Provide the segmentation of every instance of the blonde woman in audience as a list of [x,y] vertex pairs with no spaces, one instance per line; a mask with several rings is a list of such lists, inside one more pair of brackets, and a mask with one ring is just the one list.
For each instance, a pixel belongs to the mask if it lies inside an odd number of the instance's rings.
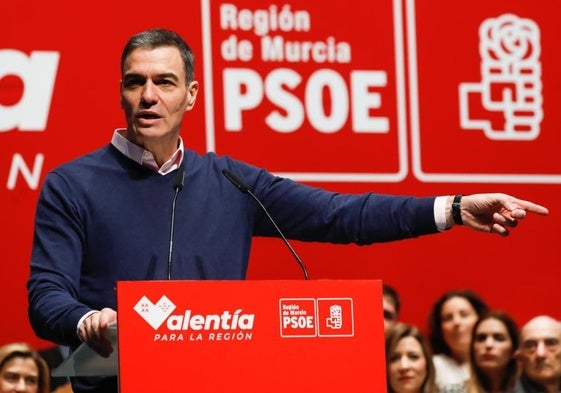
[[480,315],[488,310],[486,303],[474,292],[470,290],[455,290],[444,293],[436,302],[429,317],[430,332],[429,337],[434,355],[433,360],[436,371],[436,382],[439,388],[444,389],[447,385],[464,384],[470,377],[470,347],[473,328]]
[[398,323],[391,331],[386,340],[386,359],[387,389],[388,393],[437,393],[437,389],[435,383],[435,373],[434,366],[431,360],[432,356],[431,350],[428,342],[419,329],[414,326],[402,323]]
[[9,393],[13,392],[24,393],[48,393],[50,379],[48,366],[42,357],[34,350],[24,343],[11,343],[0,348],[0,393]]
[[469,381],[462,385],[449,385],[443,389],[441,393],[509,393],[513,390],[517,377],[517,362],[515,358],[515,353],[518,347],[518,327],[514,320],[507,314],[501,311],[491,311],[482,315],[474,326],[473,335],[470,349],[471,357],[470,365],[471,373]]

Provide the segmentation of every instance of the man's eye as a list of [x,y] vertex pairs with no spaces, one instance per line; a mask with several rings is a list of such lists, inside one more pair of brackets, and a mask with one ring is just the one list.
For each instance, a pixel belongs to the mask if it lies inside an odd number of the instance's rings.
[[387,320],[393,321],[395,318],[395,314],[392,313],[392,312],[385,310],[383,312],[384,319]]
[[559,340],[555,338],[546,338],[544,342],[546,347],[550,349],[556,349],[559,344]]
[[124,83],[124,87],[127,88],[131,88],[141,86],[143,83],[144,82],[138,79],[131,79],[129,80],[125,80]]
[[534,350],[537,346],[537,342],[535,341],[527,341],[523,343],[522,347],[526,350]]

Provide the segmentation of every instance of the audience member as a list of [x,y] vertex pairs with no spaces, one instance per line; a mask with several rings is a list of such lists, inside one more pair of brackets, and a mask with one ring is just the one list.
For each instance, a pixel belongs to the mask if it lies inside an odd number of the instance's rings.
[[469,370],[470,348],[473,327],[482,313],[488,310],[486,303],[474,292],[470,290],[453,290],[443,294],[434,305],[429,318],[429,324],[430,332],[429,337],[434,355],[433,360],[436,371],[436,382],[440,389],[452,384],[464,384],[468,379],[470,374]]
[[386,359],[387,389],[388,393],[437,393],[437,388],[435,382],[435,371],[434,366],[431,360],[432,354],[428,341],[416,327],[408,324],[397,323],[386,338]]
[[23,393],[48,393],[50,380],[49,369],[44,359],[34,350],[25,343],[11,343],[0,348],[0,393],[22,392]]
[[549,316],[537,316],[525,324],[522,328],[520,334],[520,345],[515,355],[518,361],[521,372],[520,377],[515,386],[514,393],[557,393],[561,392],[561,323],[557,320]]
[[399,313],[401,304],[400,297],[396,289],[391,286],[387,284],[383,283],[383,306],[384,328],[385,336],[387,337],[392,328],[398,323],[399,317]]
[[511,393],[517,378],[517,364],[514,354],[518,347],[518,328],[516,322],[507,314],[501,311],[491,311],[483,314],[476,323],[473,329],[473,335],[470,347],[470,377],[467,384],[457,385],[446,385],[440,393]]

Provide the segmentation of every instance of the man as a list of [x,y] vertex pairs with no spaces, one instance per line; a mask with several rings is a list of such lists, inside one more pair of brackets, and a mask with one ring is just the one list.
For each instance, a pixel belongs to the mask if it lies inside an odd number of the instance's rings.
[[384,327],[385,337],[387,337],[393,328],[398,322],[399,318],[400,304],[400,298],[398,292],[394,288],[384,282],[382,287],[383,291],[383,307]]
[[[121,103],[128,127],[115,130],[111,144],[55,169],[45,179],[37,206],[30,278],[28,282],[30,321],[38,337],[75,348],[83,341],[105,357],[113,351],[107,336],[108,323],[116,320],[115,283],[119,280],[177,279],[245,279],[252,236],[277,236],[276,230],[254,201],[238,191],[223,175],[223,170],[228,170],[243,179],[267,208],[288,237],[298,240],[364,244],[408,238],[442,231],[462,222],[471,229],[505,236],[529,212],[545,215],[549,211],[544,207],[503,194],[479,194],[462,197],[416,198],[372,194],[342,195],[296,183],[242,162],[210,153],[203,156],[184,148],[180,134],[184,115],[194,107],[199,87],[193,75],[193,54],[181,37],[170,31],[155,29],[132,36],[121,56]],[[116,392],[116,379],[78,379],[72,382],[75,392]]]
[[521,370],[521,375],[516,385],[513,393],[557,393],[561,392],[561,323],[553,318],[548,316],[539,316],[532,319],[523,326],[520,332],[520,346],[515,355]]

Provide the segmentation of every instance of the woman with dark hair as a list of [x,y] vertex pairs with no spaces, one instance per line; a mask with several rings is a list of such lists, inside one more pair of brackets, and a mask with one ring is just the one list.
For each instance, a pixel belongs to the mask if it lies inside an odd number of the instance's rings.
[[429,326],[430,330],[429,339],[434,353],[433,360],[436,371],[436,382],[440,389],[452,384],[462,384],[466,382],[470,375],[469,363],[470,359],[470,349],[473,327],[481,314],[485,313],[488,309],[487,305],[478,294],[470,290],[453,290],[443,294],[434,305],[429,318]]
[[444,389],[441,393],[509,393],[513,390],[517,377],[517,362],[514,355],[519,343],[519,336],[517,324],[507,313],[500,311],[491,311],[482,315],[474,326],[472,342],[470,348],[471,359],[470,364],[471,375],[467,383],[456,387],[452,385]]
[[435,374],[434,366],[431,360],[432,354],[429,343],[419,329],[414,326],[402,323],[398,323],[391,331],[386,340],[386,359],[387,389],[388,393],[436,393]]
[[43,358],[34,350],[24,343],[11,343],[0,348],[0,393],[18,392],[33,393],[48,393],[50,380],[49,369]]

